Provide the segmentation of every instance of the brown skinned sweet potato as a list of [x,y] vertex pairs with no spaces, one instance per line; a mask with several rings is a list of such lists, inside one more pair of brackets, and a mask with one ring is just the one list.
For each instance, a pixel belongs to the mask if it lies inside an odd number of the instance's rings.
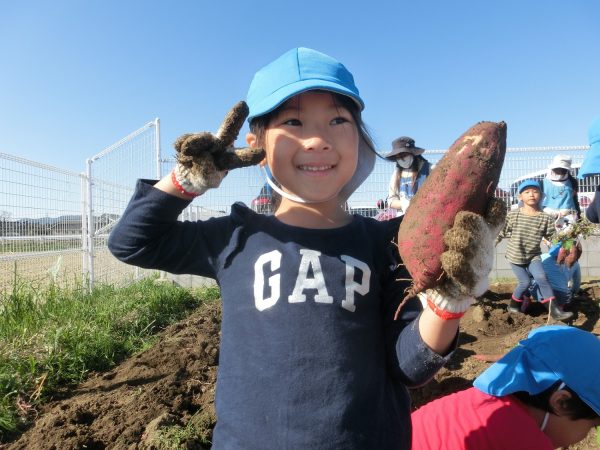
[[568,268],[570,268],[577,262],[581,255],[582,249],[581,245],[579,242],[575,242],[571,247],[567,255],[564,260],[565,263]]
[[413,280],[412,286],[407,293],[407,297],[441,284],[445,278],[441,263],[441,255],[446,249],[444,241],[444,233],[453,226],[455,217],[459,211],[467,211],[484,215],[489,202],[494,195],[504,160],[506,148],[506,124],[502,122],[479,122],[460,136],[433,169],[413,199],[399,228],[398,241],[399,252],[405,265]]
[[566,258],[568,254],[568,250],[563,246],[561,246],[558,253],[557,258],[557,264],[559,264],[560,265],[565,263]]

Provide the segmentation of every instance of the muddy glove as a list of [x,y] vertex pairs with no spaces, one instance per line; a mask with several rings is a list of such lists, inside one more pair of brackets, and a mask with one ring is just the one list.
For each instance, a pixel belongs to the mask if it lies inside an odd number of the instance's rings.
[[422,302],[444,319],[456,319],[462,317],[470,305],[475,302],[475,298],[484,294],[489,286],[488,276],[493,266],[494,248],[495,241],[504,223],[506,215],[506,206],[503,201],[493,198],[490,202],[485,216],[463,211],[458,213],[455,219],[454,226],[445,233],[444,238],[447,249],[441,256],[442,267],[447,277],[437,289],[429,289],[419,295]]
[[204,132],[193,134],[184,134],[177,139],[174,145],[177,152],[177,164],[172,173],[172,181],[176,188],[184,194],[193,197],[203,194],[206,190],[218,187],[229,170],[254,165],[264,159],[265,153],[263,149],[247,148],[235,149],[233,145],[248,114],[248,108],[245,102],[240,101],[227,114],[217,133]]

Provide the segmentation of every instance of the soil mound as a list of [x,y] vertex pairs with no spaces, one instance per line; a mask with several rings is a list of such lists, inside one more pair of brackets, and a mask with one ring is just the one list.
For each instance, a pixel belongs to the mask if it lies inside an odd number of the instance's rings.
[[[7,450],[28,449],[50,450],[87,449],[154,449],[165,448],[161,443],[161,431],[174,426],[184,429],[191,426],[196,430],[196,437],[182,437],[177,448],[192,449],[209,448],[210,434],[215,421],[214,406],[214,390],[218,359],[220,308],[218,302],[204,305],[188,318],[165,329],[153,347],[127,360],[109,372],[96,374],[75,388],[66,390],[45,406],[34,425],[16,441],[0,447]],[[507,307],[513,285],[493,285],[480,303],[471,309],[462,321],[460,346],[451,362],[436,375],[435,379],[423,387],[412,391],[413,403],[415,408],[437,397],[469,387],[476,376],[528,334],[531,329],[547,323],[549,318],[541,305],[533,304],[528,315],[507,313]],[[600,298],[596,280],[583,284],[581,295],[577,297],[571,309],[575,312],[574,326],[600,334],[598,303],[594,299]],[[582,450],[595,447],[595,435],[591,432],[587,439],[569,448]]]

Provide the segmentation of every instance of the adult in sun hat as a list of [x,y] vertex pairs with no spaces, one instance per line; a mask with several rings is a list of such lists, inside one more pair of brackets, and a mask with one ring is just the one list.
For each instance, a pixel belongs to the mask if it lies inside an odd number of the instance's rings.
[[537,327],[515,347],[476,378],[473,387],[435,400],[419,408],[412,414],[413,434],[413,450],[436,450],[440,449],[465,450],[547,450],[567,447],[584,439],[591,429],[600,425],[600,341],[594,334],[572,327],[561,325]]
[[[600,115],[593,120],[593,121],[589,128],[588,135],[589,143],[590,147],[586,154],[579,172],[579,178],[600,174]],[[600,185],[598,185],[592,202],[586,210],[586,215],[587,219],[594,223],[600,223]]]
[[429,174],[431,169],[430,163],[422,156],[424,149],[415,146],[415,140],[406,136],[402,136],[392,141],[392,150],[384,157],[388,160],[395,162],[395,167],[389,183],[387,200],[388,206],[397,210],[399,214],[404,214],[409,206],[411,200]]
[[548,172],[542,183],[543,198],[542,203],[544,212],[557,219],[569,215],[576,214],[576,218],[580,216],[581,212],[577,194],[578,192],[578,182],[570,173],[572,163],[572,159],[570,155],[559,154],[554,157],[548,167]]

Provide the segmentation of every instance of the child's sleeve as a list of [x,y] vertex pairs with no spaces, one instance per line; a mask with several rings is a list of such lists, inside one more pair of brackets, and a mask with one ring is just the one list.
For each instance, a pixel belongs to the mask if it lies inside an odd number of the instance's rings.
[[214,255],[218,254],[217,243],[224,241],[219,234],[232,233],[223,217],[217,224],[217,219],[210,219],[205,222],[182,222],[177,219],[182,211],[190,202],[170,195],[153,187],[152,180],[139,180],[130,202],[109,236],[108,247],[112,254],[120,261],[139,267],[166,271],[179,274],[195,274],[215,278],[214,263],[215,259]]
[[555,231],[554,224],[554,219],[550,216],[546,215],[546,227],[544,235],[545,240],[551,240],[551,239],[554,235]]
[[510,212],[507,216],[505,223],[503,227],[498,235],[496,239],[495,244],[496,245],[503,239],[506,237],[509,237],[512,231],[512,217],[514,216]]
[[398,169],[395,168],[391,176],[388,187],[388,195],[387,199],[389,207],[397,209],[400,209],[400,201],[398,185],[399,181],[399,174]]

